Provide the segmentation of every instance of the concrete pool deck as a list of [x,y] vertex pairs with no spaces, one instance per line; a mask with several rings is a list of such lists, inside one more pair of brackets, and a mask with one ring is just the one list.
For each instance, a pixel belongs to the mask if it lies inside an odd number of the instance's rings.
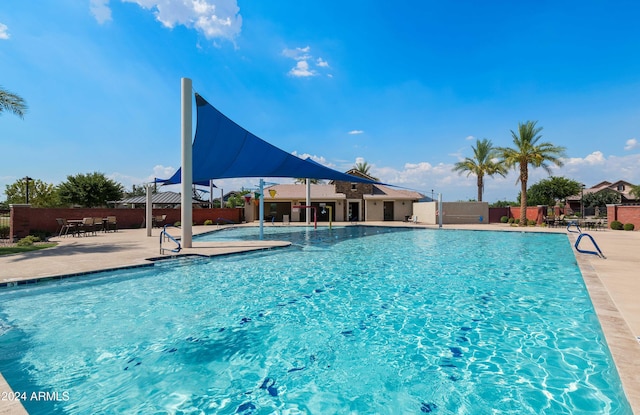
[[[606,230],[589,232],[595,239],[607,259],[603,259],[594,255],[575,253],[576,257],[622,381],[626,395],[635,413],[640,414],[640,321],[640,232],[631,232]],[[0,256],[0,286],[21,282],[125,267],[149,265],[154,263],[148,259],[159,257],[159,229],[153,229],[152,237],[146,237],[146,229],[127,229],[112,233],[101,233],[88,237],[68,237],[51,239],[59,243],[57,247],[20,254]],[[288,247],[289,242],[265,241],[218,242],[199,242],[195,240],[192,248],[184,249],[180,254],[191,255],[215,256],[264,249]],[[567,234],[565,228],[522,228],[501,224],[485,225],[444,225],[443,229],[452,229],[549,232]],[[0,415],[26,413],[19,402],[0,401]],[[435,226],[395,222],[368,222],[359,225],[438,228]],[[215,230],[215,226],[195,226],[194,235]],[[0,393],[10,391],[9,386],[0,373]],[[581,248],[590,250],[594,247],[586,239],[581,242]],[[568,233],[569,241],[574,244],[577,234]],[[171,233],[175,236],[179,235],[179,230],[173,229]],[[336,222],[335,226],[348,224]]]

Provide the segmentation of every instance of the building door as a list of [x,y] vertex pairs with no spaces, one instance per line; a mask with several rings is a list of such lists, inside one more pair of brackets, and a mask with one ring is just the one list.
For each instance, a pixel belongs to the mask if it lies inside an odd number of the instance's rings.
[[359,212],[360,203],[358,202],[349,202],[348,205],[348,210],[347,219],[352,222],[356,221],[360,221],[360,217]]
[[387,201],[383,202],[383,215],[384,221],[393,221],[394,219],[394,202],[392,201]]

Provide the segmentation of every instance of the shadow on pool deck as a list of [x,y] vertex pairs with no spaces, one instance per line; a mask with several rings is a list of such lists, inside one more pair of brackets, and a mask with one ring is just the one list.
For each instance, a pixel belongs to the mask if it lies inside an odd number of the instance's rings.
[[[640,232],[630,232],[606,230],[591,233],[608,259],[602,259],[594,255],[582,254],[574,252],[620,375],[628,399],[635,413],[640,414],[640,345],[637,338],[640,334],[640,280],[637,276],[640,265]],[[53,238],[60,243],[57,247],[31,252],[0,257],[0,284],[18,281],[148,264],[148,259],[159,257],[159,229],[153,229],[154,237],[146,237],[146,229],[132,229],[86,237]],[[211,256],[288,246],[287,242],[266,241],[199,242],[195,239],[192,248],[182,250],[181,254]],[[492,230],[522,232],[526,231],[549,232],[567,234],[566,229],[528,228],[511,227],[501,224],[486,225],[445,225],[444,229]],[[399,226],[437,228],[437,226],[426,226],[396,222],[369,223],[365,225],[380,226]],[[211,231],[216,227],[195,226],[193,235]],[[14,413],[4,402],[0,402],[0,415]],[[573,247],[577,234],[568,234],[568,239]],[[0,379],[0,393],[9,386]]]

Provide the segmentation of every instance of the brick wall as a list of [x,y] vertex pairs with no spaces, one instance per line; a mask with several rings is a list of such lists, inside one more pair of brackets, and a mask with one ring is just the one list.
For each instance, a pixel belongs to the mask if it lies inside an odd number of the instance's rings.
[[[58,231],[58,225],[55,218],[74,219],[81,219],[85,217],[99,217],[116,216],[118,229],[129,229],[145,227],[145,209],[136,209],[84,208],[33,208],[29,205],[11,205],[10,234],[17,238],[21,238],[28,235],[32,231],[44,231],[54,233]],[[221,208],[217,209],[193,209],[193,221],[200,226],[207,219],[215,222],[219,217],[239,224],[243,219],[243,212],[241,208]],[[167,215],[165,223],[170,224],[180,221],[180,209],[153,209],[153,216]]]
[[609,225],[612,221],[616,220],[625,224],[630,223],[634,224],[634,231],[640,230],[640,206],[636,205],[607,205],[607,218]]
[[[544,223],[544,217],[547,211],[547,206],[530,206],[526,208],[526,218],[529,220],[534,220],[538,224]],[[508,216],[516,219],[520,218],[521,207],[509,207],[510,213]]]
[[489,208],[489,223],[500,223],[501,217],[505,216],[509,217],[510,215],[509,207],[504,207],[502,208]]

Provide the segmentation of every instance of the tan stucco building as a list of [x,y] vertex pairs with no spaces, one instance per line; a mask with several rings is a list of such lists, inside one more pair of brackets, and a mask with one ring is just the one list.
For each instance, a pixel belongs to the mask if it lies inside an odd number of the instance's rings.
[[[310,196],[311,206],[315,207],[318,221],[329,221],[330,215],[332,221],[401,221],[412,215],[412,204],[424,198],[421,193],[389,186],[363,183],[334,181],[327,184],[310,184]],[[288,220],[292,222],[306,222],[306,209],[294,207],[306,205],[306,184],[281,184],[264,188],[264,212],[265,220],[280,222]],[[258,203],[252,198],[245,203],[245,217],[247,221],[258,220]],[[348,174],[371,179],[367,176],[354,170],[349,170]]]

